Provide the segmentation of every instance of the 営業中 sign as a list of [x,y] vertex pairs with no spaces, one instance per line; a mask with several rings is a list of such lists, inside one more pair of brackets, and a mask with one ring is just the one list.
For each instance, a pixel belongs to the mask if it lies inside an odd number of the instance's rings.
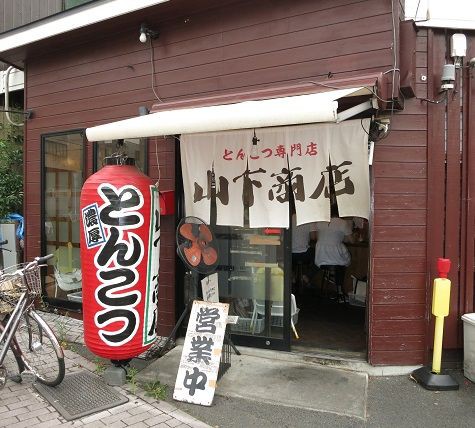
[[173,398],[176,400],[208,406],[212,404],[216,386],[229,308],[229,304],[194,301],[186,335],[174,390]]

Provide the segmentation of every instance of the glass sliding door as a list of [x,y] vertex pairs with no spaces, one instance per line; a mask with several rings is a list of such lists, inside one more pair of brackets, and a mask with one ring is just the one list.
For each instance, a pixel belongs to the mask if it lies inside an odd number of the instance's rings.
[[262,229],[221,226],[214,226],[215,234],[219,244],[220,264],[218,268],[220,301],[230,303],[230,315],[239,315],[238,324],[228,326],[236,343],[272,349],[288,350],[290,346],[290,327],[289,280],[288,275],[289,257],[285,247],[287,232],[283,229],[276,229],[266,228]]
[[45,279],[45,300],[59,307],[79,308],[82,301],[82,279],[80,263],[79,229],[80,207],[80,194],[84,179],[84,137],[82,131],[72,131],[67,133],[49,134],[42,137],[42,182],[43,214],[42,222],[43,228],[43,254],[53,253],[54,258],[50,260]]

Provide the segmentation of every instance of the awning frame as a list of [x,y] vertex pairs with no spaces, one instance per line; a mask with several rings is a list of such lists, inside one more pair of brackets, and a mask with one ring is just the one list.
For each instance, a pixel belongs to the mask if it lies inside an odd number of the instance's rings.
[[[195,99],[155,105],[150,115],[131,118],[85,129],[89,141],[111,140],[122,138],[143,138],[166,135],[223,131],[229,130],[291,125],[322,122],[338,122],[378,106],[375,97],[378,79],[374,77],[362,85],[359,77],[360,85],[347,87],[351,83],[358,83],[346,80],[346,87],[331,86],[327,84],[306,83],[308,93],[295,94],[288,96],[270,96],[278,93],[276,88],[245,93],[237,95],[227,95],[208,98],[197,104]],[[337,114],[338,104],[336,100],[357,95],[364,95],[374,98]],[[281,90],[280,94],[295,90],[295,86]],[[223,102],[225,99],[232,102]]]

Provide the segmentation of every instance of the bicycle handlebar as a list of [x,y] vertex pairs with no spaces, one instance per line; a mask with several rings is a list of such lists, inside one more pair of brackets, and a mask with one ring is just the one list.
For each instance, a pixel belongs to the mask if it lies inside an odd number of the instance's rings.
[[47,263],[45,262],[55,256],[52,254],[48,254],[48,255],[41,257],[37,257],[35,258],[35,262],[39,265],[43,265]]
[[8,240],[3,240],[5,241],[0,241],[0,246],[2,246],[8,244]]
[[52,254],[47,255],[42,257],[36,257],[34,260],[29,263],[22,269],[19,271],[26,271],[34,267],[35,266],[44,266],[46,265],[46,261],[50,259],[55,256]]

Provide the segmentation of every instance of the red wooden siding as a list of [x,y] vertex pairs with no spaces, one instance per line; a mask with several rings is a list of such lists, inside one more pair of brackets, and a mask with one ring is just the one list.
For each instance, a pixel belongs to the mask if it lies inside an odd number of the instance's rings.
[[[473,209],[474,187],[474,153],[475,139],[473,131],[473,85],[471,71],[465,67],[458,70],[456,84],[457,91],[450,91],[446,103],[431,105],[430,110],[429,133],[432,143],[429,147],[428,156],[428,172],[432,190],[429,199],[429,208],[433,214],[429,217],[428,232],[428,269],[432,278],[437,276],[436,261],[437,257],[445,257],[451,259],[452,265],[449,277],[452,282],[450,306],[450,315],[445,319],[444,348],[461,348],[463,343],[461,314],[474,311],[474,213]],[[440,74],[446,61],[447,38],[451,35],[435,29],[428,42],[429,64],[434,71],[433,83],[429,88],[428,95],[433,98],[439,97]],[[468,45],[472,49],[467,55],[474,54],[475,34],[467,33]],[[430,293],[426,298],[430,304]],[[445,211],[439,208],[445,205]]]
[[[419,364],[424,361],[426,350],[426,290],[427,282],[426,267],[427,181],[427,106],[416,99],[405,100],[405,111],[393,115],[391,122],[392,131],[386,139],[376,143],[373,168],[374,192],[374,205],[372,237],[371,290],[369,359],[372,364]],[[427,75],[426,51],[427,41],[427,32],[421,29],[418,33],[416,48],[417,76]],[[427,93],[426,85],[419,77],[416,87],[416,97],[425,98]]]
[[[27,123],[27,145],[25,155],[27,246],[27,258],[38,254],[40,246],[39,147],[40,136],[44,133],[83,127],[135,116],[140,105],[150,106],[155,100],[151,90],[151,68],[148,47],[138,42],[138,26],[144,20],[160,31],[160,38],[154,42],[156,91],[165,102],[315,81],[331,83],[331,78],[347,78],[369,73],[386,71],[392,67],[393,55],[391,0],[257,1],[209,1],[190,4],[183,1],[173,2],[70,34],[67,40],[39,44],[40,49],[31,49],[27,64],[26,107],[34,111],[34,118]],[[413,99],[407,100],[404,112],[393,114],[390,135],[376,145],[373,171],[374,187],[374,210],[369,332],[370,360],[373,364],[419,363],[423,360],[426,317],[426,281],[427,147],[427,106]],[[160,282],[159,322],[161,333],[166,333],[174,323],[175,273],[174,218],[163,218]],[[163,189],[174,189],[174,144],[158,139],[157,143]],[[427,74],[426,32],[420,31],[418,37],[417,73]],[[155,176],[155,140],[151,139],[149,160],[151,175]],[[427,85],[418,80],[418,96],[427,96]],[[92,155],[88,144],[88,173]]]

